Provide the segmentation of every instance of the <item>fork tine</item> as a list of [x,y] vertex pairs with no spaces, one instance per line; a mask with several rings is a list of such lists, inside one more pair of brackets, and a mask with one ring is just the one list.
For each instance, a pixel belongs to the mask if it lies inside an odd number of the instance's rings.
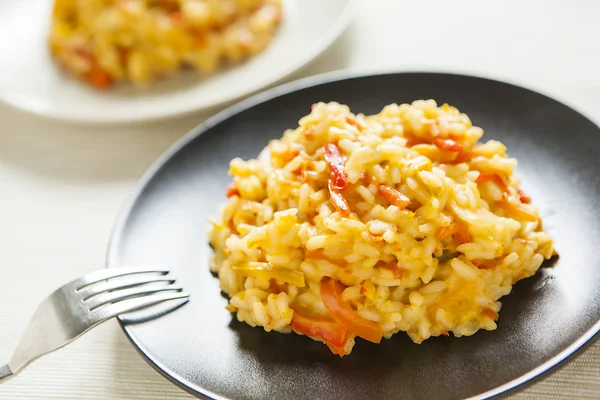
[[74,286],[76,292],[90,285],[109,279],[124,276],[138,274],[155,273],[153,274],[159,273],[165,276],[169,271],[164,269],[153,267],[127,267],[123,268],[111,268],[95,271],[84,276],[70,283]]
[[145,286],[113,291],[105,294],[101,294],[93,297],[89,300],[85,302],[86,305],[91,312],[100,307],[107,304],[116,302],[145,295],[169,291],[174,292],[182,292],[184,288],[172,285],[165,285],[167,286],[153,287],[149,287]]
[[[140,268],[125,268],[120,270],[104,270],[90,274],[82,279],[74,281],[57,289],[41,303],[29,322],[21,340],[8,365],[4,366],[0,365],[0,382],[17,374],[38,358],[65,346],[99,324],[115,316],[170,301],[175,302],[164,304],[169,308],[158,307],[161,313],[144,316],[146,320],[172,311],[188,302],[189,295],[180,287],[173,285],[175,280],[169,272],[158,269]],[[84,301],[94,295],[99,295],[90,301]],[[78,292],[74,289],[84,287]],[[146,285],[157,281],[158,284]]]
[[91,316],[96,318],[100,321],[103,321],[124,313],[138,310],[167,301],[183,299],[187,302],[190,295],[185,292],[178,292],[176,293],[159,293],[120,301],[97,310],[91,313]]
[[144,277],[139,277],[133,281],[133,279],[124,281],[117,280],[113,280],[103,283],[99,283],[93,286],[87,287],[81,290],[79,294],[82,298],[85,301],[97,295],[107,292],[121,289],[125,289],[137,286],[144,285],[151,283],[159,283],[163,282],[168,284],[172,284],[176,281],[171,277],[163,276],[162,276],[148,278]]

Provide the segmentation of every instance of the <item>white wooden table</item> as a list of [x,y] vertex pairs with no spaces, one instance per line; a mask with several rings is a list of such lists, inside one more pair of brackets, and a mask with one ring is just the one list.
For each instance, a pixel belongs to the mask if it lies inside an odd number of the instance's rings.
[[[43,297],[60,285],[89,271],[103,267],[106,247],[111,227],[121,205],[144,170],[174,141],[204,119],[207,115],[196,115],[158,123],[113,128],[75,126],[39,119],[0,105],[0,247],[2,256],[0,267],[0,361],[7,362],[30,316]],[[593,0],[558,1],[435,1],[363,0],[354,23],[336,44],[318,60],[293,78],[344,68],[420,69],[467,72],[504,79],[541,91],[567,103],[596,121],[600,122],[600,2]],[[145,364],[112,320],[70,346],[31,365],[23,374],[0,386],[0,400],[33,399],[186,399],[191,397],[170,384]],[[513,398],[565,398],[600,399],[600,341],[563,368],[517,394]]]

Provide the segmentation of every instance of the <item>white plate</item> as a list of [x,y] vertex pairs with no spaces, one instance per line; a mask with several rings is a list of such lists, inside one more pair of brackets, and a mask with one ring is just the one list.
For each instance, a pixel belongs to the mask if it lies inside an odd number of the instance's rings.
[[50,56],[47,45],[47,38],[52,4],[51,0],[0,1],[0,99],[18,108],[41,115],[58,119],[90,123],[118,123],[158,119],[192,112],[217,106],[242,97],[281,80],[308,63],[331,45],[349,23],[354,15],[355,0],[284,0],[284,18],[275,38],[267,50],[244,63],[216,73],[207,77],[201,77],[193,71],[187,71],[143,89],[122,85],[105,92],[100,92],[88,87],[60,70]]

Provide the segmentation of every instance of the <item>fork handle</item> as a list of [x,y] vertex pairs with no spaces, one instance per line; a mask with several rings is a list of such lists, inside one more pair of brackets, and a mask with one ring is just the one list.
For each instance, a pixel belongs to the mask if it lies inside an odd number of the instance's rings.
[[5,366],[0,366],[0,383],[4,382],[10,379],[14,374],[9,365],[3,365]]

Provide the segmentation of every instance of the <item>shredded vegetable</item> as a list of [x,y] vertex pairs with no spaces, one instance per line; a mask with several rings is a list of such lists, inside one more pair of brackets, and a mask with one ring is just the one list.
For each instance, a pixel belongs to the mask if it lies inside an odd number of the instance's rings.
[[476,179],[476,183],[480,184],[485,182],[490,181],[494,182],[503,192],[507,192],[507,188],[505,183],[502,177],[496,173],[480,173],[479,177]]
[[514,218],[519,220],[523,220],[531,222],[538,221],[539,217],[536,211],[532,209],[526,207],[522,205],[514,205],[506,200],[504,199],[496,203],[503,208],[509,217]]
[[349,186],[349,182],[345,170],[344,161],[342,157],[338,147],[332,143],[327,144],[323,147],[325,158],[329,166],[330,174],[330,181],[332,184],[334,189],[340,191],[345,189]]
[[296,309],[294,312],[290,326],[296,331],[317,340],[323,341],[330,349],[335,354],[337,354],[341,357],[345,355],[345,347],[348,337],[348,329],[334,320],[304,317]]
[[240,196],[240,193],[236,186],[233,184],[229,184],[226,191],[226,196],[229,198],[235,196]]
[[472,240],[467,228],[463,223],[459,222],[454,222],[448,226],[439,228],[436,232],[436,235],[441,238],[446,238],[451,236],[460,244],[468,243]]
[[411,202],[409,198],[397,190],[389,186],[381,184],[383,185],[379,185],[378,191],[381,196],[387,201],[391,204],[396,206],[401,209],[406,208]]
[[455,152],[459,152],[459,153],[463,151],[463,146],[455,141],[451,139],[446,139],[436,138],[432,140],[434,145],[442,150]]
[[531,198],[527,195],[520,189],[518,189],[518,193],[521,203],[527,204],[531,203]]
[[339,281],[329,277],[326,277],[321,280],[320,286],[323,303],[335,320],[346,327],[349,331],[366,340],[376,343],[381,341],[383,334],[382,328],[377,324],[360,316],[357,311],[353,310],[349,304],[341,299],[341,295],[346,287]]
[[331,201],[337,210],[339,211],[342,216],[347,217],[350,215],[350,209],[348,204],[346,200],[341,193],[332,187],[331,182],[329,185],[329,189]]

